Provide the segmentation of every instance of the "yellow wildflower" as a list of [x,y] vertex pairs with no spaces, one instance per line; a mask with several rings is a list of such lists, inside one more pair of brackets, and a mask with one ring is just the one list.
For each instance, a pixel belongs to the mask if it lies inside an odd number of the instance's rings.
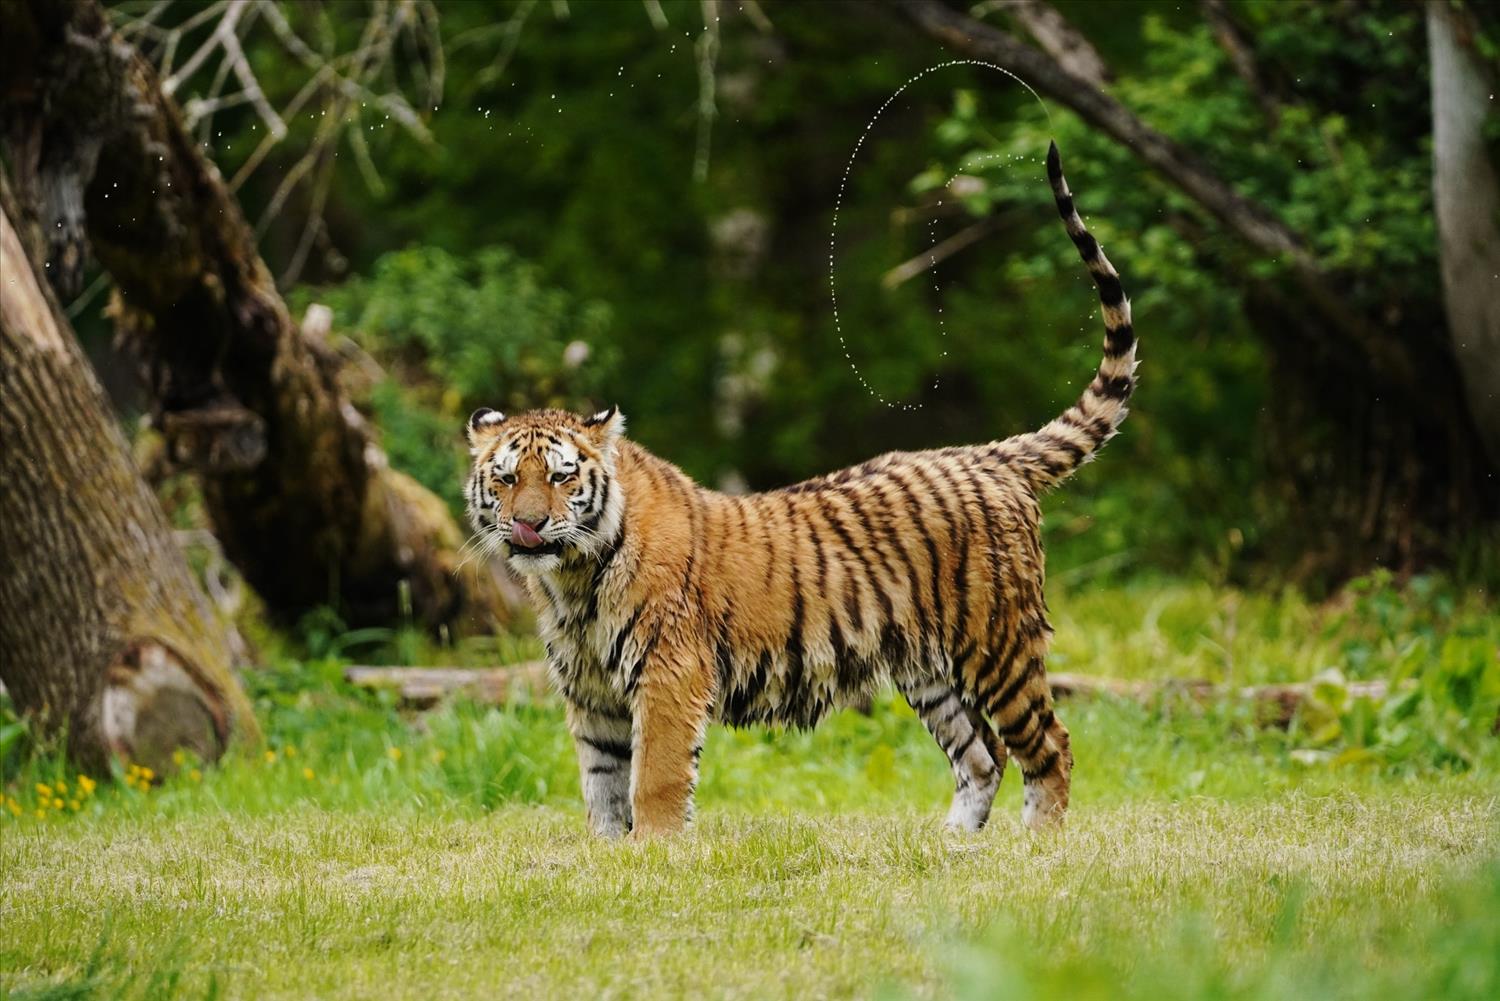
[[433,751],[432,756],[432,760],[436,763],[442,763],[446,757],[446,750],[439,748]]
[[21,805],[15,800],[9,797],[6,804],[9,811],[16,816],[20,816],[23,812]]
[[40,819],[45,818],[46,814],[45,809],[39,807],[35,811],[35,816]]
[[54,798],[51,803],[52,809],[61,810],[64,806],[64,801],[59,798]]
[[297,750],[295,746],[289,746],[284,749],[284,753],[286,757],[291,758],[297,756]]
[[68,791],[67,783],[59,779],[55,784],[55,789],[59,794],[66,795]]
[[390,759],[394,761],[399,761],[402,756],[402,750],[398,747],[392,746],[387,748],[387,754]]
[[50,786],[40,783],[35,785],[35,790],[38,795],[44,799],[50,799],[52,796],[52,790]]
[[73,799],[69,801],[69,808],[75,812],[81,809],[81,802],[77,799]]
[[264,761],[269,764],[274,763],[277,759],[277,753],[273,750],[269,749],[264,752]]
[[202,772],[198,768],[194,768],[189,771],[189,778],[194,782],[200,782],[202,778]]
[[309,767],[304,767],[302,770],[303,779],[310,780],[314,779],[315,775],[314,771]]
[[77,782],[84,795],[91,795],[96,787],[96,782],[86,775],[79,775]]
[[144,781],[148,783],[155,778],[155,773],[150,767],[141,767],[141,776]]
[[186,763],[187,757],[185,752],[180,747],[172,753],[172,760],[174,764],[180,767]]

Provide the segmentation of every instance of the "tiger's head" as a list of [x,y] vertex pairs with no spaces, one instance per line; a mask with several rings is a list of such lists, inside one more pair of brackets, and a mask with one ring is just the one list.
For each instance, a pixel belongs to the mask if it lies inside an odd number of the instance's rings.
[[616,445],[624,430],[624,417],[616,407],[585,417],[551,409],[510,416],[482,407],[468,421],[467,435],[474,461],[466,490],[467,508],[472,525],[489,554],[504,554],[513,570],[528,576],[557,569],[569,554],[595,555],[613,542],[619,526],[623,496],[614,484]]

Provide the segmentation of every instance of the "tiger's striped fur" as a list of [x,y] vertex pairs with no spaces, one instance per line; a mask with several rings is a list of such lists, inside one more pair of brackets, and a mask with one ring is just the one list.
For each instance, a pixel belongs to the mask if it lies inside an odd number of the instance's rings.
[[1038,495],[1092,457],[1122,422],[1134,383],[1135,351],[1129,308],[1115,271],[1077,215],[1053,145],[1047,167],[1060,214],[1099,290],[1106,330],[1104,361],[1081,399],[1042,429],[990,444],[884,455],[858,466],[772,492],[733,497],[701,488],[675,467],[623,437],[623,417],[613,409],[586,419],[553,410],[508,417],[486,410],[474,414],[468,431],[476,462],[468,487],[470,515],[487,546],[524,577],[537,609],[552,676],[567,705],[591,828],[609,835],[674,831],[690,819],[704,732],[710,721],[811,726],[832,708],[861,697],[889,679],[897,685],[947,754],[957,783],[947,823],[971,831],[985,824],[1008,757],[1017,759],[1025,782],[1023,819],[1034,828],[1059,819],[1067,807],[1072,759],[1067,731],[1055,715],[1043,663],[1051,634],[1046,614]]

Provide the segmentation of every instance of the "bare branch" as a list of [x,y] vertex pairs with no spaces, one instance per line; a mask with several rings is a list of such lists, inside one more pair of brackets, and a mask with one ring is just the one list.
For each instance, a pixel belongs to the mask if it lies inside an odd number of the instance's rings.
[[[215,49],[223,47],[225,38],[234,35],[238,21],[247,9],[247,0],[230,0],[224,15],[208,38],[188,59],[177,71],[163,80],[162,87],[164,93],[171,97],[184,80],[192,76],[202,65]],[[179,34],[184,34],[186,29],[178,29]]]
[[222,40],[225,55],[248,100],[273,136],[279,140],[286,136],[288,127],[268,102],[253,73],[237,36],[231,30]]
[[477,75],[477,80],[481,86],[502,77],[517,49],[525,23],[537,4],[537,0],[525,0],[517,8],[501,28],[501,43],[494,61]]
[[887,271],[880,280],[883,288],[892,289],[925,272],[994,232],[999,227],[1000,221],[998,216],[989,216],[975,222],[923,252]]
[[989,0],[974,9],[975,16],[992,9],[1000,10],[1012,16],[1038,44],[1049,55],[1068,71],[1101,88],[1112,80],[1112,75],[1102,57],[1085,36],[1078,32],[1059,10],[1043,0]]
[[1261,77],[1251,43],[1223,0],[1202,0],[1204,16],[1221,48],[1225,51],[1235,72],[1244,81],[1252,96],[1260,106],[1269,123],[1274,126],[1279,120],[1279,103],[1268,89]]
[[718,0],[701,0],[704,29],[696,44],[699,90],[697,106],[698,117],[696,146],[693,167],[693,179],[700,184],[707,179],[713,123],[716,116],[716,66],[719,49],[719,13]]
[[659,0],[642,0],[648,18],[655,29],[659,31],[669,27],[669,23]]

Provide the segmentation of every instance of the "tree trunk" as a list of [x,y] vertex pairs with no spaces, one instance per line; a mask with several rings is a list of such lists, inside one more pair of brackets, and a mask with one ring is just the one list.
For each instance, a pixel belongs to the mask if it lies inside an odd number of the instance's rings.
[[1439,234],[1439,255],[1447,317],[1455,354],[1464,378],[1469,404],[1491,459],[1500,466],[1500,284],[1500,179],[1485,144],[1484,123],[1491,110],[1497,81],[1476,50],[1478,26],[1469,10],[1430,0],[1426,5],[1432,80],[1434,191]]
[[100,768],[111,755],[166,771],[174,749],[189,748],[204,760],[217,759],[235,734],[254,740],[259,734],[248,702],[230,668],[226,630],[209,609],[152,493],[135,468],[110,406],[44,281],[40,281],[11,217],[17,216],[8,188],[0,177],[0,500],[0,678],[18,707],[46,734],[63,734],[71,754],[87,767]]
[[[287,617],[332,603],[350,623],[389,623],[408,611],[427,624],[484,627],[510,622],[516,606],[500,572],[480,566],[463,575],[457,567],[462,535],[442,501],[390,466],[364,421],[338,385],[333,355],[294,324],[256,247],[255,236],[212,163],[203,156],[151,65],[111,30],[96,0],[29,0],[9,6],[7,35],[34,49],[25,59],[6,53],[40,75],[33,81],[5,75],[6,139],[20,174],[34,182],[21,196],[42,207],[45,231],[63,233],[78,224],[55,215],[56,204],[77,205],[93,251],[117,284],[110,308],[122,340],[139,359],[169,460],[198,472],[212,524],[225,552],[274,613]],[[102,116],[69,115],[80,93],[116,112]],[[68,150],[98,143],[97,158]],[[48,197],[47,192],[75,190],[80,196]]]

